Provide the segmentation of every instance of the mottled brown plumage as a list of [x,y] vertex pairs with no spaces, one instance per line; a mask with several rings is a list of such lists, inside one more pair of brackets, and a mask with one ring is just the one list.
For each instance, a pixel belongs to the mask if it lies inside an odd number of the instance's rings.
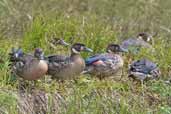
[[141,81],[148,80],[156,79],[160,77],[161,73],[159,68],[156,63],[153,62],[145,58],[138,60],[132,62],[129,69],[129,74],[128,72],[129,77],[133,78],[133,79]]
[[49,56],[48,59],[49,63],[48,65],[49,69],[48,70],[48,74],[52,76],[52,78],[58,79],[61,80],[72,79],[78,76],[79,76],[79,74],[83,71],[85,67],[85,63],[83,58],[81,57],[80,52],[83,51],[92,51],[83,44],[77,43],[75,44],[71,47],[71,56],[68,57],[64,56]]
[[121,47],[125,49],[132,50],[130,49],[135,48],[134,50],[132,51],[138,51],[136,50],[135,50],[137,46],[138,47],[152,48],[151,44],[152,42],[152,36],[151,36],[148,34],[144,32],[141,33],[140,33],[135,37],[137,38],[129,38],[125,40],[121,43]]
[[99,79],[111,76],[115,78],[116,79],[122,75],[119,74],[122,69],[122,68],[124,64],[123,58],[119,55],[119,52],[127,51],[123,49],[118,45],[116,44],[109,44],[106,49],[107,52],[106,53],[98,54],[95,55],[86,59],[85,62],[86,60],[86,68],[84,72],[84,73],[88,73],[93,75],[94,76],[101,78]]
[[45,62],[43,55],[44,57],[42,50],[40,49],[36,49],[34,55],[34,56],[30,54],[25,54],[21,57],[17,61],[13,63],[13,71],[17,76],[21,77],[26,80],[34,80],[38,79],[42,77],[47,73],[48,67],[46,60]]

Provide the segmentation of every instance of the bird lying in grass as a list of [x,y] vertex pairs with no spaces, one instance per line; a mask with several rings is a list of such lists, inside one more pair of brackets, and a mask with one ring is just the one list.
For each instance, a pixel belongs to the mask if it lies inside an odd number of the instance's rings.
[[100,78],[100,79],[102,78],[111,76],[116,77],[116,73],[121,69],[122,69],[122,68],[124,64],[123,58],[118,54],[121,52],[128,52],[125,49],[121,48],[122,47],[116,44],[109,44],[106,49],[106,53],[98,54],[95,55],[87,58],[85,61],[86,65],[86,69],[85,69],[84,73],[88,73]]
[[129,77],[133,77],[131,78],[141,81],[153,79],[157,79],[160,75],[161,74],[159,69],[157,65],[153,62],[147,59],[141,59],[133,62],[132,63],[129,68]]
[[152,51],[154,51],[154,50],[151,44],[152,44],[152,36],[145,32],[143,32],[139,33],[135,38],[129,38],[125,40],[121,43],[121,47],[125,49],[129,52],[127,56],[127,60],[125,64],[128,64],[134,60],[134,54],[136,57],[137,53],[138,55],[139,53],[142,48],[149,49]]
[[129,72],[128,77],[130,78],[134,78],[132,79],[137,80],[141,82],[142,91],[143,97],[144,95],[144,90],[143,88],[144,84],[143,84],[145,80],[153,80],[159,78],[159,77],[161,74],[159,69],[157,65],[153,62],[147,59],[141,59],[133,62],[132,63],[129,68]]
[[26,80],[36,80],[42,77],[47,73],[48,67],[47,61],[45,59],[44,54],[42,49],[38,48],[35,49],[34,55],[28,54],[23,53],[22,49],[20,47],[18,50],[14,49],[13,50],[10,57],[10,61],[12,62],[12,72],[16,74],[17,76],[21,77]]
[[152,48],[151,44],[152,40],[152,36],[144,32],[140,33],[139,33],[136,38],[129,38],[125,40],[121,43],[121,47],[128,50],[128,51],[132,51],[131,52],[136,54],[137,52],[138,54],[138,50],[139,51],[141,47],[148,48]]
[[73,79],[78,76],[79,76],[79,74],[83,71],[85,67],[85,63],[83,58],[81,57],[80,52],[85,51],[91,52],[93,51],[89,48],[87,48],[84,44],[78,43],[76,43],[71,46],[71,55],[69,56],[54,55],[50,56],[47,57],[49,62],[48,65],[49,69],[48,70],[48,74],[52,76],[53,79],[61,80],[65,80],[69,79],[67,80]]

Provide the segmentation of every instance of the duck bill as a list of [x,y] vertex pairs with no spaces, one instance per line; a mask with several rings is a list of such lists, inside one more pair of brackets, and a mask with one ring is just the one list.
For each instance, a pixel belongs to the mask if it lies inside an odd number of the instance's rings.
[[85,47],[84,51],[91,52],[93,52],[93,50],[87,47]]

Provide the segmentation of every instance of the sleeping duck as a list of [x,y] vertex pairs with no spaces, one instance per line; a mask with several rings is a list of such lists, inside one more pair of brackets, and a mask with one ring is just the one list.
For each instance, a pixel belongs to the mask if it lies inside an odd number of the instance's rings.
[[17,49],[13,47],[12,48],[12,49],[10,53],[9,54],[9,61],[12,63],[16,62],[21,60],[21,59],[24,55],[24,53],[21,48],[20,46],[18,49]]
[[157,65],[153,62],[147,59],[141,59],[133,62],[132,63],[129,68],[129,74],[128,76],[134,79],[138,80],[142,82],[145,80],[153,79],[157,79],[160,75],[161,74],[159,69]]
[[22,49],[21,48],[17,49],[19,50],[13,49],[11,54],[10,55],[10,60],[12,63],[12,72],[14,72],[17,76],[21,77],[26,80],[36,80],[42,77],[47,73],[48,67],[47,61],[45,60],[43,50],[39,48],[36,48],[34,54],[35,55],[27,54],[23,53]]

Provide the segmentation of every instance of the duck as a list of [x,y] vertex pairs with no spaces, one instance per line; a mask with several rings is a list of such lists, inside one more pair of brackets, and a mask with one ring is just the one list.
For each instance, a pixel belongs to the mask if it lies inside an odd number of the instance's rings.
[[50,46],[50,48],[55,49],[57,49],[57,47],[55,46],[59,45],[66,46],[70,46],[70,44],[66,42],[63,38],[55,38],[57,37],[53,38],[49,41],[46,39],[46,41]]
[[141,81],[142,83],[146,80],[151,80],[158,79],[161,74],[160,70],[157,65],[157,64],[153,62],[148,59],[144,58],[137,60],[132,62],[129,66],[128,75],[129,78],[133,78],[135,80]]
[[52,79],[55,79],[63,81],[64,80],[70,80],[74,79],[79,76],[80,73],[84,70],[85,66],[85,62],[83,58],[81,57],[80,53],[83,51],[89,52],[93,52],[93,50],[85,46],[87,45],[80,43],[75,43],[70,47],[71,51],[71,55],[70,56],[56,55],[49,56],[47,57],[48,59],[48,75],[51,75]]
[[[70,44],[65,41],[65,40],[61,38],[62,39],[57,38],[53,38],[50,42],[48,42],[50,45],[50,47],[56,49],[56,46],[59,45],[70,47]],[[48,55],[46,58],[46,61],[47,59],[49,63],[50,61],[50,63],[55,61],[56,62],[63,60],[67,57],[67,56],[56,54],[50,54],[52,55]]]
[[119,45],[117,44],[109,44],[106,49],[106,52],[105,53],[97,54],[93,56],[89,57],[86,60],[85,58],[86,67],[84,71],[84,73],[89,74],[90,74],[99,78],[100,79],[102,79],[106,77],[110,77],[111,76],[116,77],[116,75],[118,72],[118,71],[122,69],[124,64],[124,61],[121,55],[120,56],[120,52],[127,52],[127,50],[126,50]]
[[46,60],[45,59],[43,50],[40,48],[36,48],[34,52],[34,55],[30,54],[27,54],[23,52],[21,48],[17,49],[19,50],[13,49],[12,48],[12,53],[10,54],[11,56],[10,55],[10,60],[12,63],[12,72],[16,74],[18,76],[24,79],[25,80],[30,80],[28,81],[35,80],[36,80],[42,77],[47,73],[48,69],[48,64]]
[[135,54],[137,54],[139,52],[140,48],[141,47],[148,48],[152,49],[152,44],[151,46],[152,40],[152,36],[145,32],[142,32],[138,33],[138,35],[134,38],[129,38],[125,40],[121,43],[121,47],[128,50],[129,51]]
[[21,58],[22,57],[24,56],[24,52],[22,50],[20,46],[18,49],[17,49],[13,47],[12,46],[11,52],[9,54],[9,61],[12,63],[19,61]]

